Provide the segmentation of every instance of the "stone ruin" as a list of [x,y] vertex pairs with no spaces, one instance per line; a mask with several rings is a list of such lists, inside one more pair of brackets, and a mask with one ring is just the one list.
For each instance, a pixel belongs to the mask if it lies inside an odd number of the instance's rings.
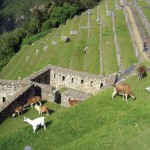
[[78,34],[78,31],[76,30],[70,30],[70,35],[74,35]]
[[57,45],[57,41],[54,41],[53,39],[52,44],[53,45]]
[[[115,73],[108,76],[102,76],[90,74],[83,72],[76,71],[69,69],[49,65],[42,69],[43,70],[38,71],[30,76],[19,81],[9,80],[0,80],[0,123],[6,118],[12,114],[16,107],[21,106],[19,105],[24,105],[29,98],[34,95],[42,96],[42,99],[48,101],[56,103],[60,103],[62,105],[66,107],[68,107],[68,96],[72,98],[72,99],[76,99],[82,101],[83,101],[90,97],[91,95],[96,93],[107,87],[111,86],[114,82],[116,77]],[[59,91],[64,88],[67,89],[63,92]]]
[[71,41],[70,37],[68,36],[61,36],[61,41],[67,42],[66,43]]

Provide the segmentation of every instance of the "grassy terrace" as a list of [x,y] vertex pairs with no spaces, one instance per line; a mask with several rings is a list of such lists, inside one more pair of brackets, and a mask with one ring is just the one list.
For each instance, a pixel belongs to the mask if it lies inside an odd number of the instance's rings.
[[[27,146],[31,146],[35,150],[47,149],[64,150],[97,150],[101,149],[122,150],[148,150],[150,146],[149,138],[150,130],[149,126],[150,122],[149,118],[150,112],[149,94],[145,89],[149,84],[150,77],[149,72],[147,76],[139,82],[134,82],[137,81],[137,76],[134,76],[126,81],[123,81],[131,85],[131,88],[137,98],[134,102],[130,97],[128,100],[128,104],[124,101],[123,101],[121,96],[116,96],[114,100],[111,99],[111,95],[113,91],[112,87],[104,91],[73,107],[66,109],[59,105],[55,105],[48,102],[44,104],[54,111],[49,117],[44,114],[47,127],[47,129],[45,132],[42,127],[34,133],[31,126],[23,121],[23,115],[13,118],[9,118],[4,121],[0,126],[0,149],[14,150],[18,150],[23,149]],[[24,115],[32,119],[38,117],[38,112],[34,108],[26,109],[28,110]]]
[[[45,53],[44,48],[45,42],[48,41],[46,40],[51,38],[51,37],[55,32],[55,31],[54,29],[50,35],[49,33],[47,38],[47,36],[38,41],[37,45],[36,43],[34,44],[39,46],[32,48],[32,49],[28,55],[29,56],[29,60],[27,61],[25,61],[26,57],[27,56],[24,56],[24,60],[22,64],[21,66],[20,64],[20,68],[17,69],[17,72],[15,77],[13,78],[17,79],[18,76],[22,76],[20,77],[23,78],[31,74],[32,73],[34,73],[35,69],[37,63],[43,63],[38,61],[40,60],[40,59],[43,54]],[[36,56],[36,50],[40,51],[37,54]]]
[[[77,39],[75,43],[75,45],[73,49],[73,55],[71,64],[71,68],[79,71],[83,71],[84,69],[84,65],[85,55],[83,51],[86,46],[87,42],[88,34],[88,29],[86,28],[80,28],[79,31],[79,33],[77,35]],[[87,26],[88,20],[88,18],[86,14],[84,13],[83,12],[80,18],[80,27],[83,27]]]
[[[105,75],[118,71],[118,66],[116,56],[116,50],[114,42],[113,30],[112,21],[111,17],[106,17],[106,9],[105,5],[106,1],[102,1],[97,7],[98,13],[95,7],[92,11],[92,13],[90,16],[90,29],[86,28],[88,25],[88,17],[86,13],[82,13],[82,16],[77,16],[72,19],[67,21],[65,25],[61,25],[58,29],[55,29],[44,37],[34,43],[34,45],[26,45],[13,57],[8,65],[4,68],[0,74],[0,78],[5,79],[18,79],[18,77],[24,78],[25,77],[44,67],[48,64],[69,68],[79,71],[85,71],[89,73],[96,74],[100,74],[100,64],[102,61],[102,74]],[[115,11],[114,1],[108,1],[108,9],[114,11],[115,15],[115,24],[117,37],[120,50],[122,61],[126,68],[137,61],[131,40],[129,40],[130,36],[127,27],[124,16],[122,11]],[[66,43],[61,40],[61,35],[66,36],[70,36],[72,42]],[[100,33],[100,27],[96,21],[97,15],[101,17],[102,20],[101,33]],[[78,34],[74,35],[70,35],[70,30],[78,31]],[[88,49],[85,56],[84,50],[87,45]],[[57,41],[57,45],[52,45],[52,41]],[[102,48],[102,56],[100,56],[100,45]],[[44,52],[44,46],[48,45],[48,47]],[[100,34],[101,34],[101,43],[100,43]],[[39,51],[36,56],[37,49]],[[89,37],[87,36],[89,32]]]
[[88,50],[87,51],[86,62],[86,66],[85,70],[90,73],[99,74],[100,74],[100,52],[99,48],[100,44],[100,28],[96,20],[97,18],[97,11],[98,10],[94,9],[93,10],[91,13],[90,18],[90,22],[89,37],[87,41]]
[[65,42],[61,41],[61,37],[63,32],[64,26],[60,26],[57,33],[54,38],[55,41],[57,41],[57,45],[54,46],[52,52],[50,54],[47,62],[50,64],[54,65],[58,65],[58,61],[59,61],[61,55],[62,47],[64,43]]
[[23,57],[24,54],[28,51],[29,51],[29,50],[31,46],[27,45],[25,45],[23,46],[21,51],[15,55],[13,57],[10,61],[9,64],[6,65],[1,73],[1,78],[5,78],[9,79],[9,75],[11,71],[11,68],[15,67],[14,66],[14,64],[18,64],[19,63],[15,61],[18,60]]
[[55,29],[54,28],[52,32],[51,32],[44,45],[48,45],[48,48],[44,51],[46,52],[43,52],[39,59],[36,60],[40,62],[40,63],[37,62],[34,68],[34,71],[36,71],[46,66],[47,64],[47,62],[49,58],[49,56],[52,51],[54,47],[52,44],[52,39],[53,41],[54,37],[57,33],[59,28]]
[[[10,71],[5,78],[6,79],[14,79],[15,77],[16,76],[17,76],[17,73],[21,67],[26,61],[26,57],[29,56],[29,55],[32,50],[30,50],[34,48],[35,50],[38,46],[37,42],[38,43],[37,41],[36,41],[34,46],[29,46],[29,48],[25,50],[25,52],[21,55],[22,56],[18,58],[16,64],[14,60],[13,66],[14,65],[13,69],[9,66]],[[10,64],[9,62],[8,66]],[[18,77],[15,78],[17,79]]]
[[58,62],[58,65],[63,67],[68,68],[70,67],[71,57],[72,59],[73,52],[72,48],[74,47],[75,41],[77,36],[74,36],[70,35],[70,31],[72,27],[72,25],[74,21],[75,20],[70,20],[66,22],[68,23],[64,26],[63,33],[64,36],[69,36],[71,38],[71,42],[67,43],[64,42],[63,46],[61,47],[62,51],[61,52],[61,56]]
[[134,63],[138,62],[138,60],[135,54],[134,48],[132,42],[131,37],[126,24],[125,18],[123,12],[124,11],[118,11],[115,9],[115,5],[114,1],[108,1],[108,8],[109,10],[113,10],[115,14],[115,26],[116,32],[118,43],[120,49],[120,53],[123,64],[125,67],[126,68],[127,68],[133,64]]
[[103,25],[101,31],[102,29],[102,55],[103,61],[102,59],[103,63],[103,72],[102,72],[104,75],[107,74],[114,72],[118,70],[117,58],[116,57],[116,49],[114,41],[113,28],[112,23],[112,19],[111,17],[107,17],[106,14],[105,4],[103,1],[102,5],[99,6],[100,14],[100,15],[102,18],[102,23]]
[[137,3],[141,8],[147,20],[150,22],[150,6],[147,2],[143,0],[144,1],[140,1],[138,0]]

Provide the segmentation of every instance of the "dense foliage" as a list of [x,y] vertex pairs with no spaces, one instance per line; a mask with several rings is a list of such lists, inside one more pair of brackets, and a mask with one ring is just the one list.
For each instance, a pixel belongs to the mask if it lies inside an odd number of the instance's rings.
[[[72,18],[76,15],[80,15],[81,13],[82,12],[89,8],[91,8],[99,2],[101,0],[84,0],[86,1],[80,0],[81,1],[75,0],[55,0],[45,5],[40,6],[34,5],[34,7],[25,13],[28,17],[25,18],[18,23],[20,27],[19,27],[12,31],[8,33],[1,35],[0,42],[0,70],[5,66],[13,55],[19,51],[20,47],[24,44],[30,44],[52,30],[52,28],[57,27],[61,24],[65,24],[65,23],[68,18]],[[27,6],[25,4],[25,8],[19,3],[17,6],[16,2],[16,7],[13,4],[18,0],[11,1],[7,0],[6,2],[1,1],[0,6],[0,19],[4,18],[9,16],[11,24],[13,25],[17,18],[16,13],[17,13],[21,16],[24,12],[20,12],[19,9],[14,9],[20,4],[22,6],[22,10],[27,10]],[[12,10],[8,10],[6,6],[12,6],[14,13],[13,15]],[[14,28],[15,27],[10,27],[10,30]],[[6,12],[4,11],[6,8]],[[20,13],[18,13],[19,10]]]

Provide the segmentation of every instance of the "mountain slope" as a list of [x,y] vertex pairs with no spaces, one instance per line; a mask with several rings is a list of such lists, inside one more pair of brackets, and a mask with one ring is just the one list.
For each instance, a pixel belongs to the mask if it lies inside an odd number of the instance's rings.
[[6,31],[10,31],[18,27],[22,24],[22,22],[29,20],[31,16],[31,9],[35,6],[41,7],[41,6],[49,3],[49,0],[31,0],[6,0],[1,2],[0,11],[0,25],[1,23],[0,29],[0,33],[2,33]]
[[[149,84],[150,77],[148,71],[148,75],[139,82],[138,81],[137,76],[133,76],[133,77],[124,82],[128,83],[136,96],[137,99],[135,101],[130,98],[128,100],[128,104],[124,101],[123,101],[121,96],[116,96],[112,101],[111,96],[113,91],[112,87],[104,91],[73,107],[66,109],[59,109],[58,107],[54,109],[54,106],[48,102],[46,104],[49,108],[55,110],[55,112],[49,116],[46,116],[47,129],[45,132],[43,128],[38,129],[33,135],[32,131],[32,127],[24,122],[23,121],[23,115],[15,118],[8,118],[0,127],[1,132],[0,139],[0,146],[0,150],[4,148],[9,150],[22,149],[26,146],[30,146],[34,149],[40,150],[41,149],[49,149],[64,150],[77,149],[81,150],[85,149],[89,150],[110,149],[114,150],[118,149],[127,150],[125,149],[131,150],[135,149],[140,150],[144,150],[148,149],[150,145],[149,140],[148,141],[150,132],[149,125],[150,106],[148,97],[150,93],[148,93],[145,89]],[[30,108],[30,110],[24,115],[32,119],[37,117],[38,112],[34,108]],[[9,127],[11,123],[12,128]]]

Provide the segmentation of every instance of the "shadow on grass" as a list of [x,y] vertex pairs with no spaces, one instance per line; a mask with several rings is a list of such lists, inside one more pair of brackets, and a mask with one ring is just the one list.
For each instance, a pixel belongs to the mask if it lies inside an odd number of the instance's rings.
[[49,121],[44,124],[46,124],[46,128],[47,127],[52,124],[52,121]]
[[[47,121],[49,122],[45,122],[46,128],[47,130],[48,126],[50,126],[52,123],[52,121]],[[41,130],[39,129],[44,129],[44,127],[43,126],[39,126],[36,131]]]
[[43,100],[41,102],[42,106],[43,105],[47,103],[49,101]]
[[55,111],[51,109],[49,109],[49,115],[53,114]]
[[9,118],[14,118],[25,114],[31,109],[27,108],[28,109],[24,109],[23,112],[18,115],[16,112],[14,117],[12,117],[12,115],[9,116]]

